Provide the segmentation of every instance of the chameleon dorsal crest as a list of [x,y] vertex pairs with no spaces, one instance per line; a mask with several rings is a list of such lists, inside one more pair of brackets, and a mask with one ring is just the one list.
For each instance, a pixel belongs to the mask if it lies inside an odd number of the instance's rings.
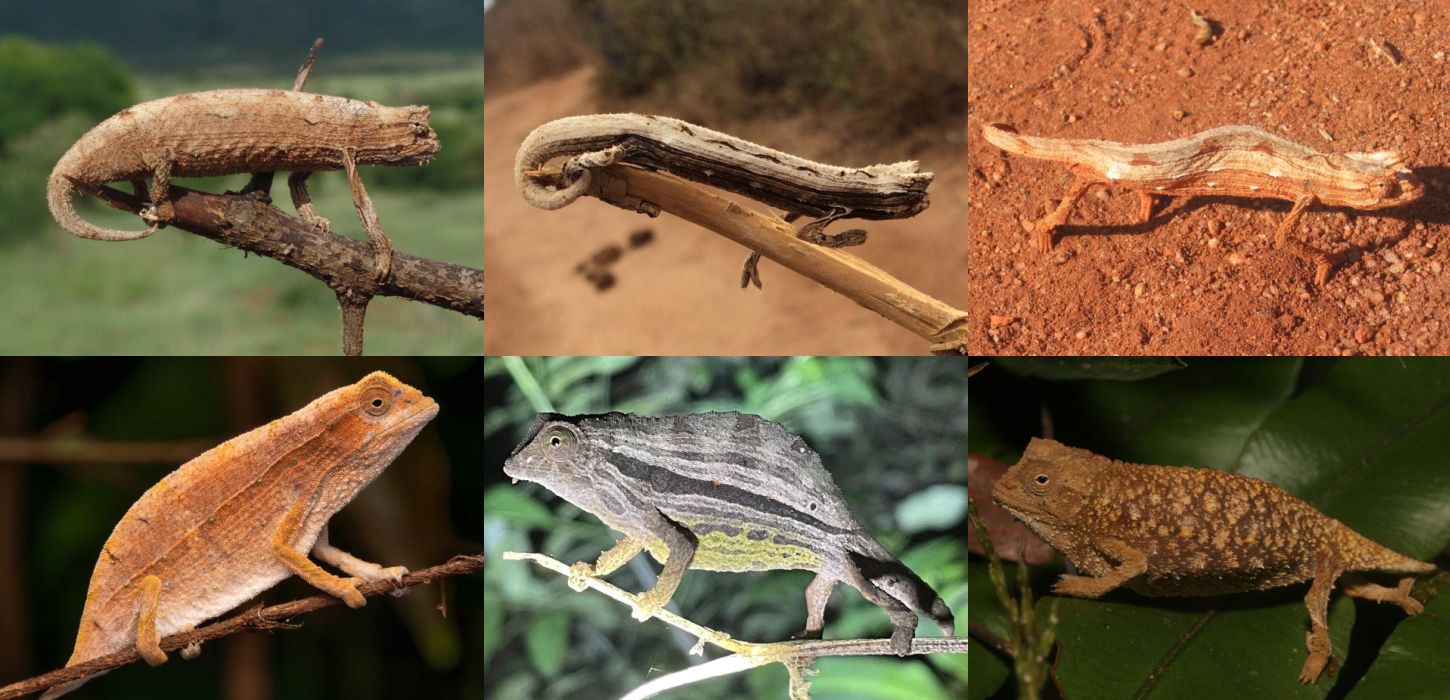
[[[374,372],[356,383],[327,393],[294,413],[225,442],[181,466],[143,494],[121,519],[104,545],[91,578],[71,666],[133,646],[151,666],[166,661],[158,640],[230,610],[294,574],[355,608],[366,603],[357,585],[387,579],[400,581],[407,568],[372,565],[328,544],[326,522],[391,463],[439,410],[435,401],[384,372]],[[346,579],[326,572],[306,557],[309,552],[351,576]],[[41,697],[48,700],[78,687],[84,680],[54,687]]]

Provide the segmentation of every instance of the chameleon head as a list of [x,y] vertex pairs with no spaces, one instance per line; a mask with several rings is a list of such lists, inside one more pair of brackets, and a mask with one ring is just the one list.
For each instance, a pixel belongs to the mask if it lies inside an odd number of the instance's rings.
[[1320,197],[1325,204],[1333,206],[1348,206],[1361,209],[1376,209],[1393,207],[1413,202],[1424,195],[1424,185],[1409,168],[1405,167],[1400,153],[1392,151],[1369,153],[1347,153],[1342,156],[1341,169],[1351,174],[1342,178],[1327,196]]
[[504,472],[515,482],[521,479],[538,483],[567,500],[578,505],[593,492],[589,480],[589,470],[581,467],[587,462],[585,455],[588,449],[587,438],[580,425],[566,416],[540,412],[532,425],[527,436],[504,463]]
[[409,166],[425,164],[433,160],[441,147],[438,137],[429,125],[430,111],[427,106],[384,107],[377,106],[379,121],[375,130],[358,149],[358,162],[363,164],[390,166]]
[[436,402],[412,387],[381,371],[372,373],[353,385],[339,390],[340,408],[350,413],[351,422],[360,433],[358,444],[363,445],[354,459],[348,462],[356,467],[350,475],[338,475],[344,480],[351,481],[361,477],[370,480],[393,460],[437,413],[439,408]]
[[1051,545],[1054,541],[1053,534],[1076,523],[1086,501],[1084,478],[1095,465],[1081,461],[1086,457],[1107,462],[1105,458],[1049,440],[1034,438],[1018,463],[1009,469],[998,481],[992,492],[994,501],[1023,522]]

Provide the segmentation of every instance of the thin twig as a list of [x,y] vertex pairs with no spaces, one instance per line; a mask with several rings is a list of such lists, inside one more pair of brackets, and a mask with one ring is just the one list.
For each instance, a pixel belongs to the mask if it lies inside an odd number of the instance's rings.
[[[727,634],[698,624],[666,609],[659,609],[652,616],[699,638],[699,642],[690,650],[690,654],[701,655],[705,644],[709,643],[738,655],[743,660],[727,662],[728,657],[716,660],[706,669],[696,668],[668,676],[641,687],[625,697],[631,700],[649,697],[670,688],[744,670],[769,663],[780,663],[786,667],[791,677],[789,693],[792,700],[808,698],[807,667],[821,656],[894,655],[890,639],[817,640],[795,640],[773,643],[753,643],[734,640]],[[913,638],[909,654],[967,653],[967,637]],[[584,584],[638,612],[639,606],[635,596],[596,577],[586,576],[581,579]],[[545,555],[529,552],[503,552],[504,560],[529,560],[545,568],[565,576],[571,576],[570,567]]]
[[[159,645],[163,651],[174,651],[190,644],[208,641],[248,629],[294,628],[298,626],[287,622],[293,617],[319,609],[340,604],[340,599],[327,595],[318,595],[264,608],[258,606],[221,622],[164,638]],[[140,654],[133,647],[80,664],[63,668],[0,688],[0,700],[6,700],[46,689],[55,685],[81,679],[102,671],[139,661]],[[481,573],[484,565],[483,556],[460,555],[442,565],[406,574],[401,581],[404,586],[426,584],[448,577]],[[365,596],[375,596],[397,590],[394,582],[385,580],[359,586],[357,590]]]
[[307,57],[299,70],[294,82],[292,91],[302,91],[304,88],[314,64],[318,57],[324,42],[322,37],[318,37],[315,41]]

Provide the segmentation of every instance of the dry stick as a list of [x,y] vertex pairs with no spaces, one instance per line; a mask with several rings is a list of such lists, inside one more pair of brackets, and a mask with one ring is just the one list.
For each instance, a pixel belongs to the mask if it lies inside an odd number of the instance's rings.
[[[933,343],[931,350],[937,354],[964,354],[966,349],[966,313],[923,293],[874,266],[842,250],[823,247],[798,238],[795,229],[781,219],[770,217],[698,188],[674,176],[617,163],[595,171],[587,194],[628,210],[655,215],[661,209],[717,233],[839,293]],[[540,175],[558,182],[558,168],[547,168]]]
[[[247,251],[270,257],[307,273],[327,284],[343,301],[349,294],[359,298],[383,295],[414,300],[482,319],[484,315],[483,270],[399,253],[394,254],[393,273],[384,285],[376,279],[375,254],[370,244],[336,234],[322,232],[261,200],[260,194],[218,195],[173,186],[168,197],[176,211],[172,226]],[[77,182],[77,187],[117,209],[138,213],[148,201],[108,186],[97,186]],[[343,303],[344,321],[343,334],[344,350],[350,355],[361,354],[363,334],[360,313],[350,320],[347,305]]]
[[[248,629],[295,628],[301,626],[285,622],[295,616],[341,603],[340,599],[327,595],[317,595],[265,608],[258,606],[221,622],[164,638],[160,644],[162,651],[173,651],[194,643],[204,642]],[[133,647],[77,665],[63,668],[0,688],[0,700],[6,700],[46,689],[52,686],[84,678],[97,672],[140,661],[140,654]],[[481,573],[483,569],[483,556],[458,555],[445,564],[404,575],[402,582],[404,586],[426,584],[448,577]],[[383,580],[359,586],[358,590],[366,597],[393,592],[397,588],[392,580]]]

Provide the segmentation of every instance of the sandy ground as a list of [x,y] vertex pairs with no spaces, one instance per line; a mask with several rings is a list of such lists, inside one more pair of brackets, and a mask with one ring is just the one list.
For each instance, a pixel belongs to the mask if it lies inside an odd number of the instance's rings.
[[[491,96],[485,110],[486,173],[484,234],[489,291],[486,354],[604,355],[609,354],[839,354],[862,355],[926,354],[927,342],[823,287],[766,260],[761,263],[764,290],[739,289],[739,268],[748,251],[727,239],[666,214],[653,220],[586,197],[554,213],[531,208],[514,189],[512,169],[517,146],[537,126],[560,117],[604,111],[593,98],[590,71],[583,70],[500,96]],[[887,161],[915,158],[938,176],[930,191],[931,208],[910,220],[844,223],[868,230],[871,239],[850,251],[921,290],[959,308],[966,304],[966,169],[964,161],[965,127],[961,139],[927,155],[888,151],[872,155]],[[811,159],[833,163],[840,160],[802,125],[752,124],[730,133]],[[574,268],[610,244],[627,249],[609,268],[616,284],[601,292]],[[654,231],[653,242],[631,250],[629,236],[645,227]],[[655,112],[690,120],[690,115],[661,110]],[[765,205],[735,198],[762,211]]]
[[[1450,295],[1447,248],[1450,133],[1450,3],[1253,3],[1204,0],[1193,5],[1216,25],[1213,43],[1199,47],[1189,12],[1181,2],[1096,2],[1024,3],[1007,0],[969,0],[969,69],[972,127],[969,131],[970,350],[981,354],[1450,354],[1445,324]],[[1090,190],[1046,256],[1031,248],[1020,220],[1034,221],[1052,209],[1072,179],[1064,167],[1005,153],[985,141],[975,120],[1014,124],[1022,134],[1143,143],[1171,140],[1223,125],[1256,125],[1328,152],[1399,150],[1429,188],[1426,197],[1408,207],[1371,211],[1314,206],[1294,233],[1312,245],[1351,256],[1320,288],[1312,264],[1273,246],[1273,233],[1290,208],[1288,201],[1237,197],[1162,199],[1148,224],[1136,225],[1137,195],[1122,189]]]

